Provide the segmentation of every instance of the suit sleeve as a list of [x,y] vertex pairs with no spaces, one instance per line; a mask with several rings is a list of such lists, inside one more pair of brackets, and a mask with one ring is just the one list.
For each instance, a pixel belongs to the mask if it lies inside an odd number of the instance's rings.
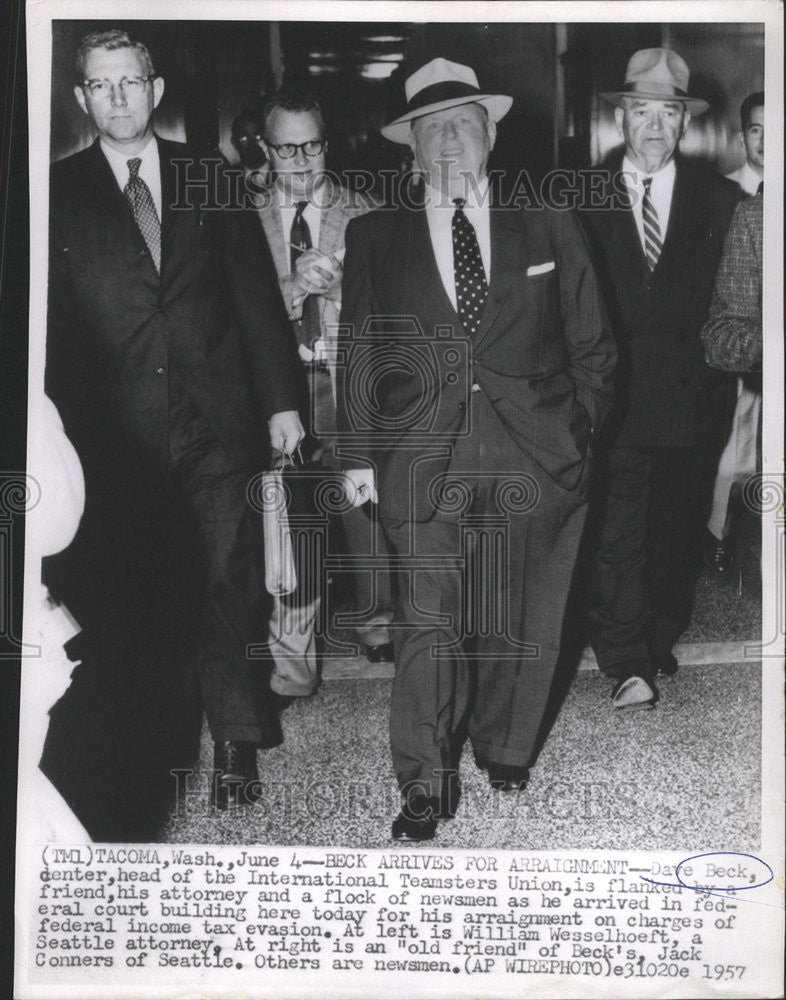
[[65,209],[68,199],[68,184],[62,181],[60,172],[54,168],[50,176],[49,250],[45,378],[45,392],[54,401],[69,436],[82,449],[91,429],[90,408],[86,402],[94,397],[95,386],[90,384],[95,372],[96,359],[89,349],[74,290],[69,263],[71,239],[69,235],[68,215]]
[[264,417],[269,419],[274,413],[293,410],[304,412],[305,388],[302,368],[278,282],[272,258],[256,214],[250,211],[236,211],[226,214],[224,232],[225,267],[230,299],[256,399]]
[[358,395],[356,388],[359,354],[365,350],[361,337],[367,319],[374,314],[374,301],[369,269],[369,248],[357,222],[351,221],[346,229],[345,240],[346,251],[342,284],[342,300],[336,349],[337,428],[340,436],[342,450],[347,453],[341,464],[347,469],[365,467],[373,465],[368,456],[372,446],[370,437],[358,432],[363,423],[363,414],[358,412]]
[[611,408],[613,400],[612,380],[617,358],[616,346],[591,260],[587,240],[572,212],[554,213],[553,231],[560,286],[560,300],[566,346],[568,353],[568,370],[576,387],[577,397],[589,414],[593,432],[597,432]]
[[[757,225],[761,229],[761,205],[753,201],[740,203],[728,233],[717,275],[708,318],[701,331],[701,338],[704,345],[708,364],[721,370],[738,372],[761,371],[763,346],[762,327],[762,263],[757,251],[755,235]],[[753,216],[756,211],[759,215],[758,220]]]

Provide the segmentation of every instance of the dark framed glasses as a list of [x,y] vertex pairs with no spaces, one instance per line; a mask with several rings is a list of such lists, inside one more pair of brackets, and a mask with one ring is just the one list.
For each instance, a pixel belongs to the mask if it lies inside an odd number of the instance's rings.
[[325,147],[325,141],[320,139],[314,139],[301,144],[287,143],[277,145],[269,144],[270,148],[274,150],[281,159],[289,159],[294,157],[299,149],[308,157],[315,157],[322,153]]

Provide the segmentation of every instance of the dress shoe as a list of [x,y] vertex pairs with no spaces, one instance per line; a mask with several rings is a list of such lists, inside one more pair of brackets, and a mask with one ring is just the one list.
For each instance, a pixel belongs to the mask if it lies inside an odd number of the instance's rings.
[[392,641],[378,645],[370,645],[366,647],[366,657],[370,663],[375,663],[385,662],[390,663],[394,662],[394,650]]
[[525,789],[529,779],[529,768],[520,766],[501,764],[489,761],[475,753],[474,757],[477,768],[488,772],[489,781],[494,789],[505,792],[519,792]]
[[438,800],[422,795],[414,795],[405,801],[399,814],[392,824],[392,838],[398,842],[409,843],[415,843],[433,839],[437,831],[439,807]]
[[717,577],[728,578],[734,567],[734,548],[730,538],[719,539],[708,529],[705,534],[703,549],[704,560],[707,565]]
[[261,791],[256,760],[256,744],[251,742],[231,741],[215,743],[214,762],[214,772],[211,793],[211,804],[218,810],[228,810],[252,804],[261,797]]
[[649,682],[639,675],[633,674],[618,680],[612,691],[612,701],[615,708],[623,710],[648,709],[654,708],[656,697],[656,692]]
[[270,692],[270,699],[277,713],[280,714],[288,708],[295,700],[295,696],[281,694],[271,689]]
[[656,675],[665,676],[673,676],[678,672],[679,666],[677,659],[672,653],[668,651],[664,653],[653,653],[651,657],[654,671]]
[[522,791],[526,788],[529,778],[529,769],[525,767],[497,763],[489,761],[487,767],[490,785],[496,790],[508,793],[514,793]]

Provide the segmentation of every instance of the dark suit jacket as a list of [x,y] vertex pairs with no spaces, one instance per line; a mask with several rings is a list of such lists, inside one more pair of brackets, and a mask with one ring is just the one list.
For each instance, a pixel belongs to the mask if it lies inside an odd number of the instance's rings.
[[610,179],[621,167],[622,151],[608,160],[610,178],[605,207],[580,213],[589,236],[595,262],[618,343],[620,357],[617,369],[615,407],[606,429],[606,440],[620,446],[677,446],[703,444],[706,427],[721,420],[730,402],[728,380],[707,368],[699,333],[707,314],[723,243],[738,195],[736,186],[713,172],[686,161],[678,160],[669,224],[659,261],[652,273],[647,266],[631,209]]
[[[371,213],[348,223],[342,303],[343,354],[339,359],[340,426],[349,436],[347,466],[371,463],[378,468],[380,514],[397,518],[407,511],[410,466],[420,446],[442,448],[441,456],[420,467],[425,482],[449,466],[450,449],[460,435],[473,381],[487,395],[499,420],[499,433],[490,444],[515,471],[523,453],[541,466],[563,490],[576,490],[582,480],[591,430],[600,426],[610,406],[615,349],[582,233],[571,214],[546,211],[522,212],[510,207],[491,208],[491,277],[488,297],[475,338],[470,341],[442,285],[432,247],[424,208],[400,206]],[[432,515],[425,491],[416,491],[414,518],[422,521]],[[368,326],[372,317],[385,317]],[[367,404],[378,412],[366,413]]]
[[[98,144],[52,166],[47,385],[85,470],[85,513],[74,541],[64,552],[45,560],[45,580],[55,596],[65,602],[83,629],[68,651],[82,661],[66,694],[54,708],[42,766],[94,837],[109,840],[148,840],[155,835],[174,789],[170,769],[192,765],[199,735],[201,709],[192,644],[204,628],[205,556],[235,544],[235,530],[244,509],[228,509],[218,488],[212,498],[217,520],[209,538],[199,537],[188,499],[173,473],[169,449],[170,401],[175,408],[179,456],[197,456],[219,481],[233,465],[246,475],[260,468],[268,436],[266,420],[272,412],[296,408],[300,370],[271,261],[255,213],[213,211],[210,204],[188,206],[189,191],[176,189],[176,158],[191,163],[192,178],[205,173],[186,146],[159,140],[162,181],[162,272],[159,278],[124,197]],[[210,192],[216,206],[225,202],[222,190]],[[205,190],[194,187],[190,196],[204,200]]]
[[176,378],[234,460],[243,466],[260,463],[266,451],[267,419],[273,412],[296,408],[300,373],[270,256],[253,213],[216,211],[224,196],[216,169],[216,191],[208,202],[202,189],[185,190],[175,161],[191,162],[192,177],[201,173],[188,146],[158,139],[162,178],[162,272],[159,279],[141,235],[97,141],[87,149],[53,165],[51,173],[50,260],[47,385],[83,461],[109,462],[120,447],[125,465],[132,458],[152,474],[167,467],[168,379]]

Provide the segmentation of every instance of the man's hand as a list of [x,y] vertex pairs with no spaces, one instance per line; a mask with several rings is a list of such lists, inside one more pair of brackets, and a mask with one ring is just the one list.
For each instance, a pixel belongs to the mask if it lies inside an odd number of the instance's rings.
[[304,438],[305,434],[298,412],[294,410],[275,413],[268,421],[271,447],[290,456]]
[[304,294],[316,294],[330,297],[340,290],[342,275],[342,265],[316,248],[310,248],[302,253],[296,261],[293,276],[293,284]]
[[344,471],[344,489],[348,502],[354,507],[360,506],[369,500],[374,503],[378,503],[378,496],[375,484],[374,470],[370,468],[364,469],[355,469]]

